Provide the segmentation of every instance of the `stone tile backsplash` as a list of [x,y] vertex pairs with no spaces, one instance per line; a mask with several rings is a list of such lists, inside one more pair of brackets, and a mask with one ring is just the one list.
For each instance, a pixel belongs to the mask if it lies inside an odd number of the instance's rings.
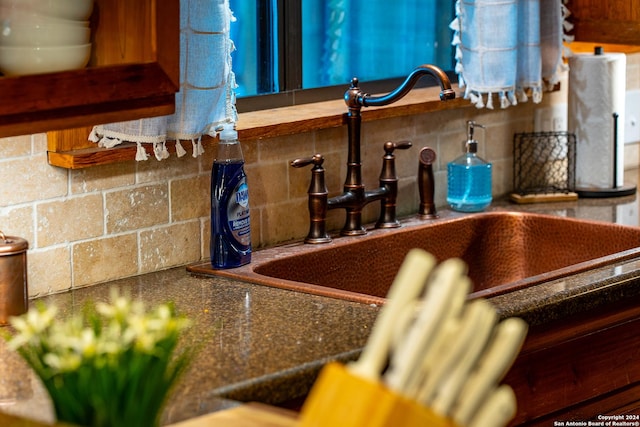
[[[30,296],[43,295],[194,262],[209,257],[209,182],[214,146],[207,146],[205,155],[197,159],[187,156],[161,161],[132,162],[75,170],[58,169],[47,163],[45,134],[0,139],[0,229],[9,234],[26,238],[30,244],[28,259]],[[435,148],[438,157],[435,165],[436,201],[439,206],[446,205],[446,164],[461,153],[466,121],[472,119],[487,126],[485,136],[479,131],[480,155],[494,164],[494,196],[508,194],[512,188],[512,141],[514,132],[532,132],[534,112],[540,105],[528,103],[504,110],[480,110],[469,108],[367,122],[363,126],[363,177],[367,187],[377,186],[385,141],[408,139],[414,143],[410,150],[396,152],[397,170],[400,177],[399,215],[409,215],[417,211],[419,201],[416,181],[419,150],[426,145]],[[325,156],[326,182],[332,196],[341,192],[346,169],[346,130],[345,126],[284,137],[242,141],[250,190],[253,244],[256,249],[304,237],[308,229],[307,195],[311,168],[295,169],[288,165],[292,159],[319,153]],[[626,146],[626,167],[638,167],[638,143]],[[344,216],[342,211],[329,211],[329,229],[341,228]],[[566,101],[564,91],[545,95],[542,106]],[[365,208],[366,221],[373,222],[378,216],[378,203]],[[636,55],[629,63],[630,69],[640,74],[640,63]],[[640,85],[637,77],[629,76],[628,85]]]
[[193,262],[205,256],[202,241],[209,214],[209,182],[211,157],[209,153],[201,158],[172,158],[162,162],[125,163],[75,170],[58,169],[47,163],[46,134],[0,139],[0,227],[5,233],[26,238],[29,242],[28,263],[30,296],[42,295]]

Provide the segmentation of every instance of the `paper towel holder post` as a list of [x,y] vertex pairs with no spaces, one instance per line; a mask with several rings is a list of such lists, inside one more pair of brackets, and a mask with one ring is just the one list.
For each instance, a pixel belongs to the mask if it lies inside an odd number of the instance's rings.
[[[619,185],[617,176],[618,174],[617,166],[618,162],[618,122],[619,114],[615,111],[612,115],[613,121],[613,186],[610,188],[576,188],[575,191],[579,197],[588,198],[594,198],[617,197],[629,196],[635,194],[637,189],[636,185],[621,183],[623,184]],[[601,54],[602,50],[598,51],[596,46],[596,55]]]

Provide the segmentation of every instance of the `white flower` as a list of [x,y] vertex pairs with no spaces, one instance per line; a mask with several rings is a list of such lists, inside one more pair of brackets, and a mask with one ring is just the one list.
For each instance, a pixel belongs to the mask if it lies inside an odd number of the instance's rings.
[[71,352],[66,354],[48,353],[43,356],[43,362],[50,367],[55,371],[62,372],[68,372],[76,370],[80,367],[82,363],[82,359],[80,355]]
[[131,305],[130,301],[126,297],[119,296],[111,299],[114,301],[111,304],[98,302],[96,305],[96,311],[100,314],[109,319],[115,319],[119,321],[125,320],[131,309]]
[[40,345],[40,336],[46,329],[50,328],[57,313],[57,307],[47,307],[40,305],[33,309],[29,310],[25,315],[18,317],[11,317],[9,320],[10,324],[19,332],[9,342],[10,348],[17,349],[26,344]]
[[91,328],[86,328],[81,331],[80,339],[77,342],[78,346],[77,351],[85,358],[90,358],[95,356],[97,352],[98,347],[96,337],[94,332]]
[[42,305],[30,310],[24,315],[11,320],[18,333],[11,339],[10,344],[13,348],[28,347],[37,353],[45,365],[56,371],[61,372],[76,369],[82,364],[87,363],[101,365],[123,353],[131,349],[144,354],[157,354],[159,342],[166,339],[177,340],[178,333],[189,324],[187,319],[176,318],[169,305],[159,305],[152,312],[146,313],[143,304],[139,301],[132,302],[127,298],[112,294],[112,303],[97,303],[94,310],[103,318],[99,320],[99,329],[95,329],[96,325],[85,326],[85,320],[80,316],[72,316],[63,322],[53,322],[57,310],[53,307],[47,308]]

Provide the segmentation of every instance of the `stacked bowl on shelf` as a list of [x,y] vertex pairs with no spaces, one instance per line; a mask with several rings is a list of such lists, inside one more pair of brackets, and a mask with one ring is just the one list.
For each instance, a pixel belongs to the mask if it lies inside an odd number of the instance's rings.
[[87,65],[91,52],[89,18],[93,9],[93,0],[0,0],[0,73],[6,76],[46,73],[83,68]]

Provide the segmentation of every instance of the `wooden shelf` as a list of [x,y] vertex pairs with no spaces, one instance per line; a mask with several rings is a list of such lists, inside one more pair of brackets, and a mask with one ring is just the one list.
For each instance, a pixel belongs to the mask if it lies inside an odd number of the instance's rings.
[[[93,166],[109,164],[127,160],[134,160],[137,152],[137,147],[135,143],[126,143],[110,149],[99,148],[101,147],[79,149],[68,152],[62,152],[48,151],[48,160],[49,164],[60,167],[70,169],[79,169]],[[175,153],[175,144],[166,144],[170,153]],[[152,148],[147,144],[145,148],[149,155],[153,156]]]
[[175,95],[179,88],[179,0],[141,0],[134,2],[123,0],[97,0],[91,21],[93,49],[89,67],[84,69],[45,74],[9,77],[0,77],[0,137],[28,134],[131,119],[169,114],[174,111]]
[[[58,73],[0,79],[0,137],[35,133],[115,120],[125,120],[173,113],[174,109],[176,87],[161,67],[155,63],[103,67]],[[153,85],[157,90],[156,94],[150,95],[147,85]],[[141,78],[145,79],[145,85],[138,84]]]
[[[342,99],[312,104],[241,113],[237,125],[240,140],[276,137],[342,126],[346,123],[345,117],[346,107]],[[49,154],[49,163],[55,166],[74,169],[125,161],[134,161],[137,148],[136,144],[123,144],[110,149],[101,148],[87,141],[91,127],[65,131],[48,133]],[[362,112],[363,121],[368,121],[449,109],[471,107],[470,101],[459,98],[445,102],[439,100],[440,89],[436,87],[413,90],[400,101],[390,106],[369,109],[364,108]],[[204,136],[202,141],[205,147],[214,143],[214,138]],[[175,152],[175,144],[171,142],[166,144],[170,153]],[[150,145],[146,144],[147,153],[152,153]]]

